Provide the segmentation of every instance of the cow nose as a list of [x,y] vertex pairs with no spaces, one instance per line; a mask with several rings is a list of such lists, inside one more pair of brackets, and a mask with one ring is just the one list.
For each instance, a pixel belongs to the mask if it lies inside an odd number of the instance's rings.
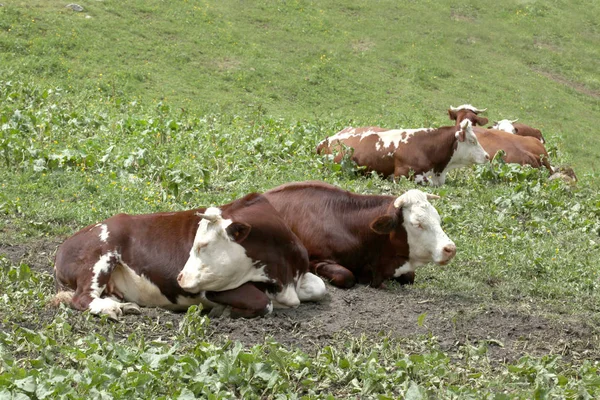
[[485,156],[486,161],[489,161],[490,159],[490,157],[488,153],[486,151]]
[[177,277],[177,281],[180,286],[181,286],[181,285],[183,278],[183,274],[184,273],[180,272]]
[[447,260],[452,258],[455,256],[456,252],[456,245],[454,244],[447,244],[443,249],[444,254]]

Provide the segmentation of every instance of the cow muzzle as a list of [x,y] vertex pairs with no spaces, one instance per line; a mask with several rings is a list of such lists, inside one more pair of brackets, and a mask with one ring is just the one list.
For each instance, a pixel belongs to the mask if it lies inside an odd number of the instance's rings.
[[199,279],[195,279],[182,271],[182,272],[179,273],[177,277],[177,281],[180,287],[185,290],[192,293],[197,293],[200,291],[198,287],[199,287]]
[[437,263],[440,265],[446,265],[453,259],[456,254],[457,248],[456,250],[456,245],[453,243],[449,243],[442,248],[440,261]]

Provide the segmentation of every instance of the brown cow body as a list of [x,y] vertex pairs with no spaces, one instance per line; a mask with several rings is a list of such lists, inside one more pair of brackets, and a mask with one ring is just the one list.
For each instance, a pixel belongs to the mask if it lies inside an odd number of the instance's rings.
[[443,184],[448,170],[486,161],[490,158],[477,142],[470,123],[465,123],[464,126],[452,127],[389,130],[378,127],[347,128],[321,142],[316,149],[318,154],[335,154],[334,161],[339,163],[345,155],[346,150],[344,146],[352,148],[352,160],[360,166],[365,166],[368,171],[375,171],[386,176],[397,178],[401,176],[409,177],[413,173],[416,182],[421,183],[428,182],[435,186]]
[[[324,285],[319,286],[320,279],[308,272],[309,265],[306,250],[296,236],[291,232],[271,205],[262,195],[252,194],[219,208],[200,209],[178,212],[137,215],[118,214],[100,223],[84,228],[65,241],[58,249],[55,262],[55,274],[57,290],[69,294],[58,298],[66,298],[73,308],[116,318],[126,311],[139,311],[137,305],[173,309],[184,309],[194,304],[202,304],[207,308],[230,312],[233,317],[252,317],[266,314],[272,310],[272,300],[283,306],[297,306],[299,299],[311,300],[305,284],[316,284],[317,297],[324,295]],[[188,283],[185,289],[181,285],[183,269],[189,265],[191,269],[200,268],[204,274],[195,274],[196,281]],[[213,213],[202,218],[199,213]]]
[[311,271],[327,279],[334,285],[340,287],[350,287],[358,282],[379,288],[386,279],[396,278],[411,284],[414,279],[414,271],[417,266],[432,261],[442,265],[448,263],[456,253],[456,247],[441,229],[439,216],[422,191],[412,190],[397,198],[392,196],[356,194],[322,182],[309,181],[283,185],[266,192],[265,195],[282,216],[290,228],[301,239],[309,254]]
[[546,167],[550,172],[554,171],[550,164],[548,154],[543,144],[538,140],[532,137],[527,137],[515,135],[503,131],[480,127],[475,127],[474,130],[480,143],[492,157],[500,150],[506,152],[502,159],[508,163],[516,163],[522,165],[529,165],[536,168]]

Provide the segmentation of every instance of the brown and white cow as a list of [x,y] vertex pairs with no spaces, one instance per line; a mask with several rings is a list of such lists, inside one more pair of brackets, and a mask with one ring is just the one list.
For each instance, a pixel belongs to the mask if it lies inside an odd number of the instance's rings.
[[440,198],[415,189],[410,190],[398,197],[383,195],[365,195],[353,193],[323,182],[308,181],[282,185],[266,192],[265,195],[282,216],[290,228],[301,239],[309,254],[311,271],[327,279],[335,286],[347,288],[359,283],[380,287],[387,279],[395,279],[402,283],[413,283],[415,267],[431,262],[441,265],[449,263],[456,253],[456,246],[441,228],[439,214],[427,199]]
[[[516,163],[522,165],[530,165],[536,168],[545,167],[551,172],[554,170],[550,164],[548,154],[542,142],[530,136],[521,136],[495,129],[486,128],[475,126],[473,129],[478,140],[481,145],[490,156],[494,157],[499,150],[503,150],[505,153],[503,160],[508,163]],[[484,125],[476,114],[485,110],[479,110],[468,104],[457,107],[451,107],[449,110],[450,119],[456,120],[456,126],[462,125],[465,121],[469,121],[474,124]]]
[[544,145],[538,140],[532,137],[519,136],[506,132],[494,129],[479,127],[475,127],[474,130],[479,142],[490,155],[495,156],[499,150],[503,150],[505,153],[503,160],[508,163],[516,163],[522,165],[529,165],[535,168],[545,167],[552,173],[554,170],[549,161],[549,157]]
[[254,317],[270,313],[274,306],[295,307],[302,301],[317,301],[327,293],[323,281],[310,272],[306,249],[263,195],[254,193],[220,207],[201,208],[187,211],[137,215],[118,214],[100,223],[86,227],[69,238],[59,247],[55,261],[55,277],[58,294],[56,300],[66,302],[77,310],[88,310],[94,314],[105,314],[116,320],[123,312],[139,312],[138,306],[159,307],[175,310],[182,310],[198,303],[218,314],[229,314],[233,317]]
[[345,154],[344,145],[353,149],[351,159],[360,166],[365,166],[368,171],[375,171],[386,176],[392,175],[396,178],[403,176],[409,177],[414,174],[415,183],[429,183],[434,186],[442,185],[445,181],[447,172],[454,169],[488,161],[490,157],[478,142],[469,120],[457,127],[424,128],[416,129],[396,129],[390,130],[377,127],[347,128],[319,143],[316,150],[318,154],[328,154],[337,153],[334,158],[334,162],[340,162]]
[[540,130],[521,123],[517,123],[518,119],[512,120],[505,119],[495,122],[494,125],[490,128],[504,131],[510,133],[521,136],[528,136],[533,137],[540,141],[543,144],[545,144],[545,140]]

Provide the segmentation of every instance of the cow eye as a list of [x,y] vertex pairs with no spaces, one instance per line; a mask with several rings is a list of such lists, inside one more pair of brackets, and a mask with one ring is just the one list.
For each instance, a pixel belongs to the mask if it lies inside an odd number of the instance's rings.
[[418,222],[414,222],[416,223],[413,223],[413,225],[415,228],[423,230],[424,228],[423,224]]

